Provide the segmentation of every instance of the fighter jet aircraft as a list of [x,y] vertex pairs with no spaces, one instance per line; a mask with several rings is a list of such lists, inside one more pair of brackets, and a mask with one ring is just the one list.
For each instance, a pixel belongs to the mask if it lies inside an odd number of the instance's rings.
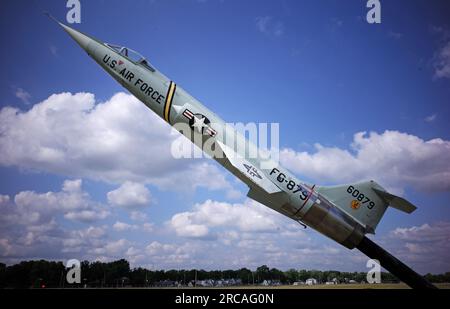
[[357,248],[370,257],[378,259],[383,267],[411,286],[421,288],[435,288],[430,283],[364,236],[374,231],[389,205],[408,214],[417,208],[404,199],[388,192],[373,180],[331,187],[308,184],[298,179],[276,162],[267,158],[257,147],[170,79],[161,73],[146,59],[138,53],[127,47],[105,43],[74,29],[55,20],[76,42],[95,61],[110,75],[160,117],[173,126],[214,159],[246,184],[249,188],[248,197],[292,219],[310,227],[350,249]]

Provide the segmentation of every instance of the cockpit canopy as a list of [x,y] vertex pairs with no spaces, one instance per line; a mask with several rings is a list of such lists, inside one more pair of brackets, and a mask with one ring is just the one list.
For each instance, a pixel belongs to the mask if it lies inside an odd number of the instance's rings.
[[129,48],[122,46],[115,45],[107,43],[105,43],[105,45],[122,55],[126,57],[131,61],[142,66],[151,71],[154,72],[155,70],[151,64],[139,53]]

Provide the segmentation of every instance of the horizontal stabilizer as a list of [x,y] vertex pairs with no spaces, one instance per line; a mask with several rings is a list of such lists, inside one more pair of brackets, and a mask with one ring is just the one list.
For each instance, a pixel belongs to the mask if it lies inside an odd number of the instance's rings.
[[378,189],[374,188],[372,189],[387,203],[392,207],[409,214],[410,213],[411,213],[417,209],[417,207],[413,205],[413,204],[403,198],[394,195],[385,191],[382,191]]

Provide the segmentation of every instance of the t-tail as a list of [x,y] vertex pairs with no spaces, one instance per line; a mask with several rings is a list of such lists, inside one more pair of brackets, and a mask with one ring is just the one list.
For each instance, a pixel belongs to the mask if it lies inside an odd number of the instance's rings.
[[386,209],[390,206],[406,213],[411,213],[417,208],[412,204],[403,198],[390,193],[374,181],[361,182],[352,184],[329,187],[318,187],[317,191],[328,200],[353,218],[365,228],[366,233],[374,234],[378,224],[385,213]]

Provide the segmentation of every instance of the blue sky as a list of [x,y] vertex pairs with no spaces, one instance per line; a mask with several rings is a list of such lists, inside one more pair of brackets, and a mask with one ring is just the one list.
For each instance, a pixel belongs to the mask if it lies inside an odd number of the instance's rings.
[[[391,190],[406,197],[419,207],[410,216],[389,209],[373,237],[420,272],[442,272],[450,270],[450,211],[448,205],[450,185],[449,99],[450,95],[450,5],[445,1],[382,1],[382,23],[376,25],[366,23],[366,1],[157,1],[82,1],[81,24],[74,27],[103,41],[127,46],[142,53],[161,71],[228,122],[280,122],[281,162],[302,179],[321,184],[335,184],[373,178]],[[348,251],[310,229],[303,231],[300,226],[245,199],[246,189],[217,164],[208,160],[177,161],[164,156],[173,140],[169,127],[147,110],[106,74],[58,27],[41,13],[46,10],[64,22],[67,11],[64,1],[5,1],[1,3],[0,34],[4,43],[0,53],[4,63],[0,72],[0,187],[2,214],[0,259],[8,263],[30,258],[106,260],[125,257],[134,264],[157,268],[230,268],[259,266],[355,270],[364,270],[366,258],[354,251]]]

